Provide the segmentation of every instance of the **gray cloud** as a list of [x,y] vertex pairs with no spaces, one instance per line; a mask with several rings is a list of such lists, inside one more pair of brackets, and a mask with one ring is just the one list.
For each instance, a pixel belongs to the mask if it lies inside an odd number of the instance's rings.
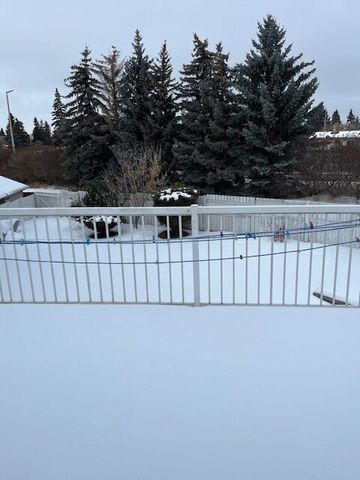
[[79,54],[86,43],[90,46],[95,58],[115,44],[125,56],[131,52],[131,41],[136,27],[141,30],[149,56],[155,56],[163,40],[167,39],[175,69],[179,69],[182,63],[189,61],[192,45],[192,34],[196,32],[203,37],[208,37],[212,45],[221,40],[226,50],[231,52],[231,63],[242,61],[256,33],[256,22],[268,13],[273,13],[281,24],[287,28],[287,39],[294,44],[294,52],[304,52],[305,61],[315,59],[320,86],[317,95],[317,101],[324,101],[330,113],[338,107],[344,117],[350,108],[360,115],[360,70],[357,57],[358,27],[360,20],[360,11],[357,0],[305,0],[301,3],[288,0],[221,0],[182,0],[175,2],[160,0],[139,0],[132,2],[109,0],[103,2],[91,0],[21,0],[15,1],[1,0],[1,58],[0,97],[0,125],[5,127],[6,117],[5,90],[12,88],[16,90],[12,95],[11,102],[13,113],[25,122],[27,128],[31,130],[33,115],[49,120],[54,91],[56,87],[65,92],[63,81],[68,74],[71,65],[79,60]]

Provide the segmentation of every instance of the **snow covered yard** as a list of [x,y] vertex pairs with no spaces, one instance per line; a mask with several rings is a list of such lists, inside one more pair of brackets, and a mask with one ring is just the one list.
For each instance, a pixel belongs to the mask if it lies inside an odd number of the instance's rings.
[[0,478],[6,480],[99,480],[194,480],[202,479],[287,480],[358,480],[360,471],[359,439],[360,427],[360,410],[359,349],[360,325],[358,309],[249,307],[102,306],[1,305],[0,310]]

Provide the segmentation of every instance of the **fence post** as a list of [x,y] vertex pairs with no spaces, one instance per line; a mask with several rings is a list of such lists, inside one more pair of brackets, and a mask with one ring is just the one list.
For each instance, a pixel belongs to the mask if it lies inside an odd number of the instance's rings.
[[[193,265],[193,273],[194,295],[194,306],[200,306],[200,275],[199,252],[199,241],[192,241]],[[199,208],[197,204],[193,204],[191,207],[191,213],[192,237],[199,237],[199,219],[198,208]]]

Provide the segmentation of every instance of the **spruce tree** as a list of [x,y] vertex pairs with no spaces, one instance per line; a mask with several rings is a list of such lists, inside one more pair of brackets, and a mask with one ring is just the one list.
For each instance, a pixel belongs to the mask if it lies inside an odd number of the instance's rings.
[[124,61],[120,60],[120,53],[115,46],[112,46],[111,52],[106,55],[102,55],[102,58],[93,63],[93,71],[96,74],[100,84],[100,93],[99,97],[101,101],[101,108],[102,112],[109,124],[112,132],[118,131],[119,127],[120,93],[120,84],[124,71]]
[[176,117],[177,107],[175,99],[175,93],[177,84],[172,75],[173,71],[171,64],[171,60],[168,52],[166,42],[162,46],[158,57],[152,68],[152,91],[150,97],[151,119],[151,142],[157,150],[161,150],[161,160],[163,169],[170,175],[174,166],[173,147],[176,131],[177,124]]
[[[11,114],[10,114],[12,121],[13,133],[15,146],[16,148],[29,146],[30,141],[30,136],[25,130],[23,123]],[[11,137],[10,124],[8,120],[6,131],[6,140],[8,145],[11,145]]]
[[2,127],[0,130],[0,136],[3,137],[5,136],[5,133]]
[[219,43],[213,55],[209,97],[210,113],[209,127],[206,137],[203,155],[203,162],[207,170],[207,185],[203,190],[209,192],[222,193],[239,192],[244,180],[243,176],[244,172],[242,160],[243,139],[241,133],[243,125],[243,113],[241,107],[237,103],[237,98],[232,89],[232,74],[228,64],[229,54],[225,54],[221,43]]
[[313,102],[313,96],[318,86],[317,79],[313,77],[315,69],[311,68],[315,62],[302,62],[302,55],[291,56],[292,45],[285,46],[286,38],[286,31],[278,25],[273,16],[269,15],[264,18],[263,23],[258,23],[258,31],[257,40],[253,40],[253,49],[247,54],[245,62],[237,67],[237,75],[236,86],[241,97],[241,102],[246,112],[246,121],[243,132],[247,145],[246,160],[248,164],[250,178],[256,193],[273,195],[281,193],[284,175],[288,172],[292,162],[289,152],[292,140],[298,135],[306,131],[307,118]]
[[43,138],[41,128],[39,123],[36,116],[35,118],[34,116],[34,122],[33,120],[34,125],[32,135],[32,139],[34,142],[38,141],[42,141]]
[[125,62],[124,71],[120,84],[120,114],[119,141],[123,146],[124,149],[131,148],[147,145],[151,142],[152,132],[152,128],[150,102],[150,98],[152,87],[151,70],[152,62],[146,53],[140,32],[136,30],[133,44],[133,51],[132,56]]
[[71,67],[71,74],[66,80],[66,84],[70,91],[67,97],[69,101],[67,105],[66,132],[64,139],[66,150],[68,174],[71,179],[83,185],[88,183],[103,171],[112,157],[112,154],[107,144],[108,142],[106,122],[99,112],[101,106],[100,97],[100,83],[94,76],[92,70],[91,52],[87,46],[83,52],[80,64]]
[[339,127],[341,124],[341,120],[340,115],[338,111],[339,110],[335,110],[332,116],[332,124],[333,128],[335,127]]
[[320,131],[328,131],[331,127],[331,121],[323,102],[321,102],[309,111],[307,122],[307,127],[308,133],[314,133]]
[[34,127],[33,129],[32,138],[34,142],[39,141],[45,144],[50,144],[52,143],[50,126],[47,122],[42,120],[38,121],[36,117],[34,117]]
[[352,129],[356,128],[355,127],[356,118],[354,114],[352,109],[350,109],[347,119],[347,123],[349,128]]
[[181,73],[181,79],[179,87],[180,113],[180,120],[179,135],[174,146],[174,153],[177,169],[180,173],[181,180],[188,185],[206,190],[208,182],[208,171],[204,154],[207,150],[206,139],[208,134],[211,116],[210,96],[213,55],[208,48],[208,40],[202,41],[195,33],[193,41],[192,61],[188,64],[184,64]]
[[52,137],[50,124],[46,121],[43,124],[43,140],[42,140],[44,144],[48,145],[52,144]]
[[66,117],[66,108],[62,100],[62,98],[57,88],[56,87],[55,93],[52,112],[52,122],[54,142],[56,145],[60,145],[63,137],[65,133]]

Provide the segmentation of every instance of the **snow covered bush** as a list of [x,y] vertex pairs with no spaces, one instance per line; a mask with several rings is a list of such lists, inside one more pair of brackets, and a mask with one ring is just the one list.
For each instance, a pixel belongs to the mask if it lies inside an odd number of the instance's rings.
[[[162,190],[154,195],[154,206],[163,207],[171,207],[190,206],[197,203],[198,195],[197,190],[184,187],[178,188],[170,188]],[[178,216],[169,217],[170,233],[171,238],[176,238],[180,236],[179,225],[179,220]],[[184,236],[188,235],[188,231],[191,227],[190,217],[182,217],[182,235]],[[166,225],[166,217],[161,216],[157,217],[161,225]]]
[[88,216],[84,217],[84,225],[89,229],[94,231],[92,237],[103,238],[107,238],[107,236],[112,236],[116,234],[116,232],[112,232],[112,229],[117,226],[116,217],[103,215],[98,216]]
[[[108,184],[103,179],[99,179],[92,182],[89,186],[86,195],[85,195],[81,206],[90,207],[109,207],[116,206],[117,204],[115,193],[110,189]],[[84,225],[90,230],[94,231],[93,237],[102,238],[106,238],[108,233],[109,237],[115,234],[111,231],[117,224],[116,217],[101,215],[95,216],[87,216],[83,217]],[[77,221],[81,221],[79,217]]]

